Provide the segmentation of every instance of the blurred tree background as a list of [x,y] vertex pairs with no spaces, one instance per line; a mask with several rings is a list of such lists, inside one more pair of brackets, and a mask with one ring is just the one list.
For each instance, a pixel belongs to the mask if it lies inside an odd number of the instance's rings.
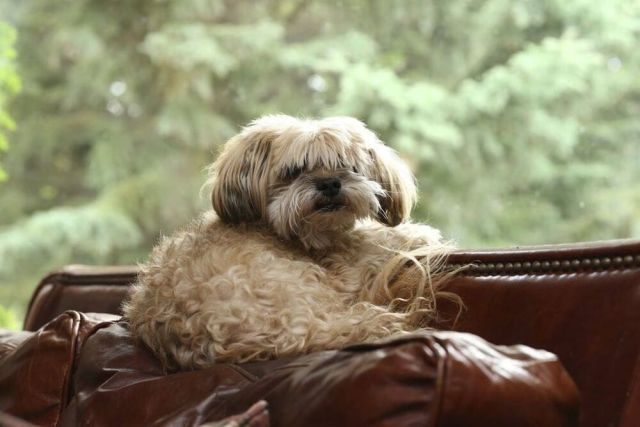
[[208,197],[199,198],[204,171],[219,146],[242,125],[262,114],[279,112],[304,116],[351,115],[360,118],[409,160],[419,180],[422,199],[413,216],[438,227],[464,247],[527,244],[633,237],[640,236],[640,0],[478,0],[418,1],[196,0],[185,2],[162,0],[119,1],[115,0],[0,0],[0,57],[0,151],[12,144],[0,160],[8,179],[0,185],[0,306],[0,324],[16,326],[38,278],[51,269],[67,263],[121,264],[142,261],[160,234],[168,234],[208,206]]

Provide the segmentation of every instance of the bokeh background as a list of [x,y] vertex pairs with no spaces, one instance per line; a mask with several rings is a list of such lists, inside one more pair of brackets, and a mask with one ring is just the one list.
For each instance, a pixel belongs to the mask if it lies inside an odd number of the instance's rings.
[[49,270],[67,263],[126,264],[142,261],[160,234],[169,234],[209,205],[199,194],[206,165],[212,160],[218,147],[248,121],[263,114],[279,112],[304,116],[352,115],[364,121],[409,161],[419,180],[421,196],[414,218],[436,225],[463,247],[499,246],[640,237],[640,1],[636,0],[360,0],[338,1],[276,0],[54,0],[0,0],[0,167],[3,181],[0,185],[0,325],[18,328],[28,299],[38,279]]

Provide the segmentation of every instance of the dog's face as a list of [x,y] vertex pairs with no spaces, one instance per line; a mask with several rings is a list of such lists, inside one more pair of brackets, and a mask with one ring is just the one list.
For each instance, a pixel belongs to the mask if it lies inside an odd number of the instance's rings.
[[253,122],[225,144],[222,152],[211,168],[212,199],[213,207],[223,221],[230,223],[259,222],[269,227],[283,239],[297,239],[307,248],[321,249],[330,246],[336,234],[352,228],[356,220],[370,217],[392,226],[407,218],[416,198],[414,178],[408,168],[392,149],[386,146],[358,120],[346,117],[338,117],[319,120],[303,120],[283,115],[263,117]]

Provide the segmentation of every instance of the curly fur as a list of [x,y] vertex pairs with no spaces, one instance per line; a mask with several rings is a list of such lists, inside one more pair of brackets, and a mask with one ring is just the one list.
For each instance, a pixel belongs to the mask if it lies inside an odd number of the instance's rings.
[[[435,314],[438,286],[445,276],[440,268],[448,250],[438,231],[426,225],[406,222],[416,198],[415,180],[402,160],[358,120],[346,117],[306,120],[281,115],[259,118],[226,143],[210,172],[209,184],[214,211],[207,212],[185,230],[162,240],[154,249],[123,309],[135,336],[152,349],[168,368],[204,368],[218,361],[233,362],[266,359],[340,347],[354,343],[368,342],[425,327]],[[340,181],[339,194],[328,196],[318,189],[318,182],[329,177]]]

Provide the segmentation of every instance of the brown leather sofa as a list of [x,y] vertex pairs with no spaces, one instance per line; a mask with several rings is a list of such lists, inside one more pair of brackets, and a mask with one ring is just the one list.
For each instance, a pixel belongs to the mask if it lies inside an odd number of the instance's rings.
[[[236,365],[222,364],[206,371],[166,372],[145,348],[132,341],[126,323],[116,315],[130,283],[135,280],[136,268],[71,266],[44,278],[33,295],[22,332],[0,331],[0,412],[0,425],[149,425],[200,425],[241,413],[255,403],[265,399],[273,426],[571,426],[640,426],[640,241],[618,241],[571,245],[454,253],[448,261],[453,267],[472,264],[450,282],[449,289],[461,296],[467,307],[454,325],[455,307],[442,302],[439,306],[442,314],[438,330],[372,345],[354,346],[343,350],[317,353],[292,359]],[[265,425],[265,416],[248,421],[234,425]]]

